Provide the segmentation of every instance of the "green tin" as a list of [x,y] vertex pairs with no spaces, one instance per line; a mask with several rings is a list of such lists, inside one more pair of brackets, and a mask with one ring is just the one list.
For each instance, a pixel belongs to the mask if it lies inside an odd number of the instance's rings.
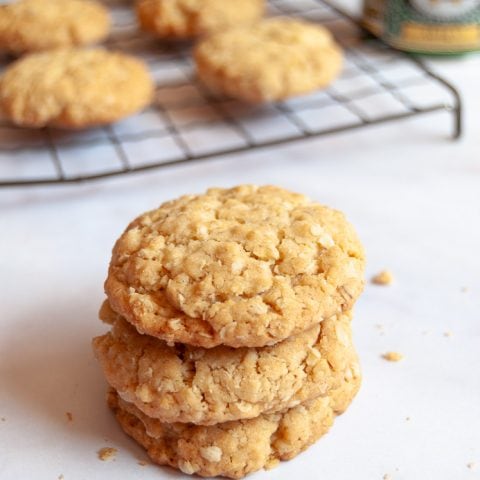
[[363,21],[367,28],[386,42],[396,48],[407,51],[437,54],[456,54],[480,49],[480,0],[364,0]]

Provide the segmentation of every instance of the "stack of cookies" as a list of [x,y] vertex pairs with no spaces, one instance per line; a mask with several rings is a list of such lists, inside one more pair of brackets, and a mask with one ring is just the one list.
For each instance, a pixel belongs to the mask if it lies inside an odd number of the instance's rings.
[[112,326],[108,333],[94,339],[94,349],[111,389],[107,400],[123,430],[144,447],[154,462],[179,468],[183,473],[236,478],[294,457],[328,431],[336,414],[343,413],[358,390],[361,381],[358,362],[351,335],[351,307],[363,289],[364,252],[354,230],[341,213],[277,187],[240,186],[232,189],[209,189],[204,195],[183,196],[139,217],[130,224],[115,245],[105,286],[108,299],[100,310],[101,319]]

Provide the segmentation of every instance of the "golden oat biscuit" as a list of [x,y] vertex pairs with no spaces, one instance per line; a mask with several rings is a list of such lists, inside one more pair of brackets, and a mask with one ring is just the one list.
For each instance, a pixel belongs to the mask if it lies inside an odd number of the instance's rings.
[[119,398],[115,391],[111,390],[108,396],[108,402],[123,430],[146,449],[148,454],[155,463],[172,466],[188,474],[194,474],[207,477],[214,476],[223,476],[233,478],[240,478],[254,471],[275,466],[281,460],[290,460],[312,444],[328,431],[335,417],[346,409],[358,391],[361,379],[358,375],[346,380],[328,396],[320,397],[277,414],[263,414],[253,419],[228,422],[210,426],[202,426],[180,423],[163,423],[145,415],[133,405]]
[[334,41],[329,31],[322,26],[299,20],[284,18],[266,19],[252,26],[240,27],[216,33],[202,41],[197,47],[194,55],[199,78],[214,91],[251,103],[258,103],[281,100],[328,86],[340,73],[343,55],[340,48]]
[[[93,340],[96,356],[109,383],[125,401],[133,404],[147,416],[156,418],[163,422],[189,422],[197,424],[208,425],[234,420],[253,418],[261,414],[281,411],[317,397],[327,395],[330,389],[338,387],[346,374],[353,378],[357,374],[358,360],[352,341],[349,315],[329,319],[307,331],[269,347],[232,348],[223,346],[207,349],[179,344],[170,347],[163,341],[147,335],[141,335],[127,322],[110,311],[106,320],[114,326],[110,332]],[[102,308],[103,313],[110,309],[108,305]]]
[[105,288],[111,307],[140,331],[170,342],[179,342],[209,348],[222,344],[234,347],[255,347],[271,345],[308,329],[330,317],[350,309],[363,288],[364,253],[356,233],[342,213],[311,201],[306,197],[277,187],[245,185],[228,189],[210,189],[205,194],[183,196],[142,215],[132,222],[115,244]]
[[141,61],[133,57],[100,49],[83,50],[79,49],[66,49],[28,55],[12,64],[5,72],[0,81],[0,103],[7,117],[15,124],[30,127],[43,127],[49,125],[57,127],[78,129],[111,123],[139,111],[150,103],[153,95],[153,83],[146,67]]
[[190,38],[238,25],[253,23],[262,17],[264,9],[264,0],[238,0],[234,1],[224,0],[136,0],[136,7],[137,16],[142,28],[158,37],[163,38],[183,39]]
[[17,55],[29,52],[84,45],[94,43],[102,40],[108,35],[110,27],[110,20],[107,10],[99,3],[89,0],[20,0],[16,2],[0,6],[0,50],[5,50]]

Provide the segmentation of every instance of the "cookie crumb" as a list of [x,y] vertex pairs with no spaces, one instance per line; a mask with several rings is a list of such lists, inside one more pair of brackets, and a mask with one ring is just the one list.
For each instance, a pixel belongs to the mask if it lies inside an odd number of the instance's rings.
[[410,421],[411,419],[410,415],[409,417],[408,415],[405,419],[406,421]]
[[472,470],[475,469],[476,464],[474,463],[476,462],[471,462],[467,463],[467,468]]
[[68,422],[72,422],[73,420],[73,414],[71,412],[67,411],[68,412],[65,412],[66,417]]
[[64,480],[64,476],[65,475],[61,474],[58,476],[58,480]]
[[384,480],[390,480],[392,479],[391,475],[387,474],[384,474],[383,479]]
[[102,461],[108,461],[112,460],[116,457],[117,451],[118,453],[117,449],[110,447],[104,447],[97,451],[98,458]]
[[403,359],[404,358],[402,354],[398,352],[392,351],[390,351],[383,354],[382,357],[384,359],[391,362],[397,362]]
[[453,335],[454,334],[450,331],[445,331],[443,335],[446,337],[452,337]]
[[385,286],[392,284],[394,279],[392,274],[391,272],[387,270],[383,270],[377,274],[372,277],[371,282],[372,283],[376,285],[380,285]]
[[138,464],[139,465],[143,467],[148,465],[148,462],[144,460],[141,460],[137,462]]

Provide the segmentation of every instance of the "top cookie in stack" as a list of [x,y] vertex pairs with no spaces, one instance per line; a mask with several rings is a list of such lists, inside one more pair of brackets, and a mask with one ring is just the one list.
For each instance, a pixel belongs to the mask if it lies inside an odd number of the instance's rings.
[[141,333],[156,337],[172,344],[178,342],[209,348],[221,345],[233,347],[258,347],[271,345],[302,332],[339,313],[350,310],[362,290],[364,259],[362,247],[352,227],[341,213],[311,201],[304,196],[271,186],[240,186],[229,189],[211,189],[202,195],[183,196],[139,217],[130,224],[115,245],[105,288],[111,307]]

